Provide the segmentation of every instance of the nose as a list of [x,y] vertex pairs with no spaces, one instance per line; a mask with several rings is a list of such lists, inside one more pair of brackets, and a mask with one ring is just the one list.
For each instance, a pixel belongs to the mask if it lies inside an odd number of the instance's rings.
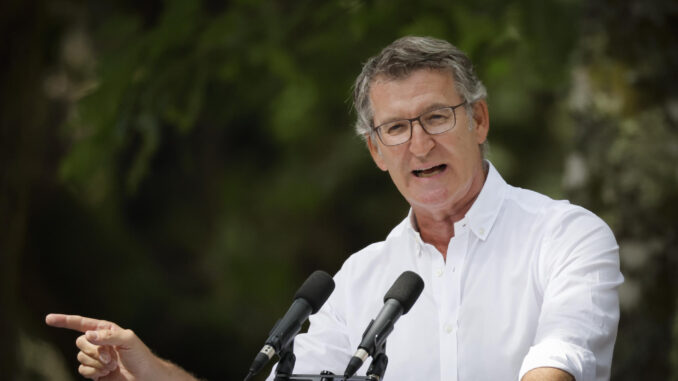
[[412,135],[411,139],[409,143],[409,149],[412,154],[417,157],[424,157],[432,150],[435,145],[435,142],[432,136],[425,131],[423,127],[418,120],[412,122]]

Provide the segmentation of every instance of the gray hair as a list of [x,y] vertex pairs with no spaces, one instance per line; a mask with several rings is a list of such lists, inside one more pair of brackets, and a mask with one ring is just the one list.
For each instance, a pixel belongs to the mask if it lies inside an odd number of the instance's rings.
[[354,88],[354,105],[357,115],[355,127],[356,131],[361,137],[365,138],[372,133],[373,113],[369,96],[370,86],[379,75],[391,80],[407,78],[412,72],[420,69],[449,70],[453,76],[456,90],[467,103],[467,110],[471,116],[473,112],[472,103],[487,97],[487,91],[476,75],[471,61],[466,54],[448,42],[443,40],[430,37],[405,36],[395,41],[386,47],[377,55],[369,59],[364,65],[362,71],[355,81]]

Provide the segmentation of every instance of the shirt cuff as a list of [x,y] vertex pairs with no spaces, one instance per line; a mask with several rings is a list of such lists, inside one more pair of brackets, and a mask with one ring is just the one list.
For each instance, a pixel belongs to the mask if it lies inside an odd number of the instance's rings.
[[576,381],[595,381],[595,370],[596,364],[595,357],[591,351],[582,347],[566,342],[555,340],[545,340],[531,347],[522,364],[519,375],[519,381],[529,371],[536,368],[545,367],[557,368],[565,371],[569,373],[574,377]]

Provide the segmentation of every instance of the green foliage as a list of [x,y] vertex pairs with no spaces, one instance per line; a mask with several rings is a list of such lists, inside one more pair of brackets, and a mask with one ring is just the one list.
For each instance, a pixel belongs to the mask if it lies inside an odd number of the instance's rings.
[[[351,85],[366,58],[403,34],[431,35],[449,40],[470,54],[489,91],[491,158],[509,182],[559,197],[563,194],[601,215],[613,227],[622,247],[622,264],[630,287],[623,292],[624,311],[613,380],[641,378],[648,367],[637,364],[633,341],[673,353],[673,369],[667,357],[652,363],[654,379],[677,378],[675,301],[676,249],[676,171],[670,164],[677,159],[675,90],[667,78],[675,78],[676,59],[675,8],[663,0],[619,6],[605,0],[592,2],[523,0],[508,2],[494,0],[447,2],[428,0],[415,2],[346,0],[329,2],[237,1],[229,2],[168,0],[163,2],[127,2],[105,5],[66,2],[80,15],[92,63],[66,73],[77,91],[58,103],[68,117],[55,144],[63,148],[57,159],[58,173],[50,192],[31,212],[23,271],[43,280],[30,289],[56,307],[85,315],[102,316],[135,329],[156,351],[206,378],[237,379],[278,315],[287,306],[296,286],[315,268],[335,272],[349,254],[381,238],[407,213],[407,206],[386,176],[375,168],[360,139],[353,134],[350,106]],[[241,353],[228,353],[224,342],[241,344]],[[640,31],[618,22],[620,14]],[[63,351],[72,353],[70,337]],[[634,333],[627,324],[643,327]]]
[[675,357],[678,340],[675,329],[675,320],[678,315],[677,293],[678,245],[674,223],[678,217],[678,199],[675,190],[678,186],[678,173],[673,165],[678,159],[678,117],[675,92],[669,78],[675,78],[678,61],[676,40],[678,9],[667,2],[657,1],[651,3],[629,2],[621,6],[613,6],[611,2],[602,1],[590,6],[589,13],[596,18],[587,22],[589,34],[582,40],[579,61],[576,66],[571,101],[574,120],[573,155],[580,157],[580,168],[569,172],[581,172],[578,181],[569,182],[568,192],[575,201],[593,208],[610,223],[620,244],[621,266],[627,280],[620,290],[622,314],[613,372],[620,379],[678,379],[678,364]]

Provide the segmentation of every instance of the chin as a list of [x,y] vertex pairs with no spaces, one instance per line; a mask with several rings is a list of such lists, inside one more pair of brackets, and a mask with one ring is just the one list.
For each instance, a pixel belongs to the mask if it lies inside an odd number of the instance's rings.
[[414,207],[417,207],[429,209],[435,208],[440,209],[447,207],[453,204],[453,199],[447,195],[427,195],[425,196],[421,196],[408,199],[409,204]]

